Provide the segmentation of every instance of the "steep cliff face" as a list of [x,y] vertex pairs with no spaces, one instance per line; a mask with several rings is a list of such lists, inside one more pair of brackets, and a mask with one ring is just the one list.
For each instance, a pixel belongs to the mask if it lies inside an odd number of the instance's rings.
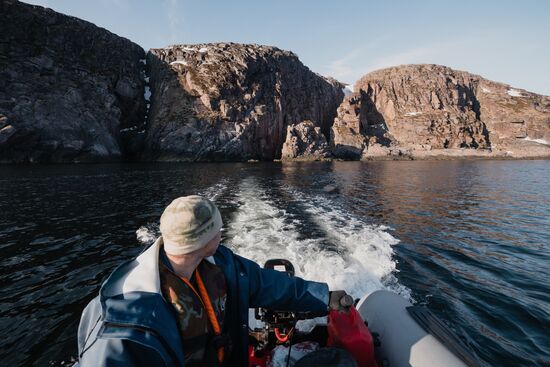
[[137,45],[90,23],[40,7],[9,0],[2,0],[0,4],[0,162],[30,162],[93,161],[119,158],[121,154],[119,130],[142,123],[145,110],[141,59],[145,57],[143,49]]
[[514,89],[504,84],[493,82],[472,74],[437,65],[407,65],[377,71],[366,75],[356,83],[354,93],[343,101],[332,129],[332,143],[336,156],[346,158],[350,156],[366,158],[384,156],[411,156],[422,157],[445,152],[441,154],[471,155],[472,148],[481,155],[523,157],[550,155],[549,137],[550,127],[550,98]]
[[145,145],[145,157],[150,159],[198,161],[203,160],[234,160],[257,159],[268,160],[280,158],[282,147],[286,137],[287,126],[309,120],[328,137],[336,109],[343,97],[340,83],[326,79],[312,72],[300,62],[295,54],[274,47],[228,43],[180,45],[162,49],[151,49],[147,59],[150,75],[152,96]]
[[550,97],[536,94],[520,89],[512,88],[508,85],[481,79],[476,90],[476,95],[480,104],[480,118],[485,124],[489,134],[492,151],[519,157],[542,156],[550,156]]

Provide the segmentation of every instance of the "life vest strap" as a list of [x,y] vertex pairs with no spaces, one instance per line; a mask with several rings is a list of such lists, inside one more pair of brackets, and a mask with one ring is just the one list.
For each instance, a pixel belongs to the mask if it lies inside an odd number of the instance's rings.
[[[218,321],[211,301],[201,276],[197,268],[195,271],[197,285],[199,289],[199,292],[209,319],[211,323],[215,336],[218,337],[221,335],[221,328]],[[221,365],[224,359],[224,346],[222,345],[217,348],[217,352],[218,360]]]

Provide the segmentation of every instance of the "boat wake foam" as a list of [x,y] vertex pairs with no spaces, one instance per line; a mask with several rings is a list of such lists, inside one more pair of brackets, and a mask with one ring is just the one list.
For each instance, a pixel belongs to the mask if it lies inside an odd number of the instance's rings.
[[[312,238],[305,238],[300,232],[300,227],[308,226],[308,223],[300,223],[301,219],[289,214],[286,208],[282,208],[270,199],[265,191],[250,178],[241,182],[240,191],[237,195],[240,206],[229,224],[226,232],[228,245],[237,253],[261,264],[271,258],[286,258],[295,265],[297,275],[308,279],[326,282],[332,290],[343,289],[355,297],[361,297],[379,289],[391,289],[410,299],[410,291],[399,284],[393,274],[396,269],[392,246],[400,242],[386,231],[389,227],[370,225],[339,208],[334,203],[324,197],[309,197],[303,193],[286,189],[288,196],[300,204],[322,234],[323,240]],[[326,246],[327,242],[333,246]]]

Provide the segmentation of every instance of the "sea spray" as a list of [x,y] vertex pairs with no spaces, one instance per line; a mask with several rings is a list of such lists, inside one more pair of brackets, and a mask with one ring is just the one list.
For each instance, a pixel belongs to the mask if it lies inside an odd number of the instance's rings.
[[227,180],[223,179],[221,181],[216,184],[205,189],[196,194],[207,198],[213,201],[214,201],[225,192],[227,191],[228,187],[228,185]]
[[136,229],[136,234],[137,240],[141,243],[145,245],[149,245],[153,243],[158,236],[159,232],[160,232],[158,224],[149,224],[145,226],[141,226],[137,231]]

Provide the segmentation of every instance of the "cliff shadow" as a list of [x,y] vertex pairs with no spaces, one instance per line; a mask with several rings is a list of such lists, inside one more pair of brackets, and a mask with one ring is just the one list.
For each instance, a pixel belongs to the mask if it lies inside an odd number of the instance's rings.
[[[206,106],[200,98],[200,93],[194,89],[204,87],[189,85],[187,81],[187,74],[193,72],[192,68],[188,68],[185,60],[169,63],[168,60],[174,56],[165,52],[174,52],[160,49],[148,52],[146,61],[144,94],[147,106],[142,127],[135,127],[127,132],[126,143],[128,155],[136,159],[147,160],[154,160],[163,159],[185,161],[194,161],[205,160],[220,161],[220,155],[217,151],[221,144],[218,137],[218,131],[222,121],[212,114],[210,106]],[[174,55],[179,60],[179,55]]]
[[[480,103],[475,93],[474,87],[470,86],[458,85],[456,86],[458,93],[458,107],[464,111],[469,107],[475,114],[476,120],[480,122],[482,126],[482,131],[481,133],[484,138],[486,142],[486,148],[491,148],[491,142],[489,132],[487,128],[485,123],[481,120],[481,108]],[[478,142],[474,140],[473,144],[474,148],[479,149],[480,147]]]
[[392,141],[388,136],[390,134],[384,117],[378,110],[373,100],[373,96],[374,92],[370,84],[367,91],[361,90],[361,106],[360,113],[361,133],[369,138],[372,137],[376,137],[377,142],[384,146],[389,147]]

